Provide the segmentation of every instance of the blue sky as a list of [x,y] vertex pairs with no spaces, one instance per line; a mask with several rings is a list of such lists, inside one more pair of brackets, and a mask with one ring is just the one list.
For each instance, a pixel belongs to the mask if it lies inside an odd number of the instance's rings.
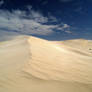
[[50,40],[63,40],[74,39],[79,38],[92,39],[92,1],[90,0],[21,0],[23,1],[15,0],[1,0],[0,3],[0,31],[1,37],[3,33],[3,36],[19,34],[32,35],[36,36]]

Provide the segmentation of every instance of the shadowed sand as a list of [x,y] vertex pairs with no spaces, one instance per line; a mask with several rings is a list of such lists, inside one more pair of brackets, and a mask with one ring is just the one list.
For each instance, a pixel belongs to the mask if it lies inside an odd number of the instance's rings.
[[90,50],[92,47],[92,41],[81,39],[57,42],[52,41],[48,41],[33,37],[23,36],[19,36],[14,39],[10,41],[0,43],[0,92],[92,92],[92,51]]

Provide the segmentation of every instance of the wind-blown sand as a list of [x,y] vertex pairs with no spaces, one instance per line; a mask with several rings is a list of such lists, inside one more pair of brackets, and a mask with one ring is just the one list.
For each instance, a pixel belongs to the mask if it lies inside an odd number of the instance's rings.
[[48,41],[44,40],[34,37],[23,36],[19,36],[14,39],[13,40],[4,42],[0,42],[0,92],[92,92],[92,47],[92,41],[85,40],[83,39],[71,40],[58,42],[54,41]]

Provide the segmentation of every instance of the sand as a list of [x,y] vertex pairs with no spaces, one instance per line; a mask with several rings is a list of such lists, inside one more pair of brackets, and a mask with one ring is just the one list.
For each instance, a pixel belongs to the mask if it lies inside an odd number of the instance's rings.
[[0,42],[0,92],[92,92],[92,50],[91,52],[92,45],[92,41],[85,40],[83,39],[79,39],[64,41],[49,41],[41,39],[31,36],[32,37],[26,36],[20,36],[16,37],[12,40],[8,41]]

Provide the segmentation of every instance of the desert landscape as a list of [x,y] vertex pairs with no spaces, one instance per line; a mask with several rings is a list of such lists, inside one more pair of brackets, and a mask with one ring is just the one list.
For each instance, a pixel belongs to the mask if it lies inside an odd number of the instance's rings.
[[92,0],[0,0],[0,92],[92,92]]
[[77,39],[61,41],[49,41],[38,38],[32,36],[28,36],[22,35],[21,36],[17,36],[10,40],[6,41],[1,41],[0,44],[0,92],[92,92],[92,41],[90,40],[81,39]]

